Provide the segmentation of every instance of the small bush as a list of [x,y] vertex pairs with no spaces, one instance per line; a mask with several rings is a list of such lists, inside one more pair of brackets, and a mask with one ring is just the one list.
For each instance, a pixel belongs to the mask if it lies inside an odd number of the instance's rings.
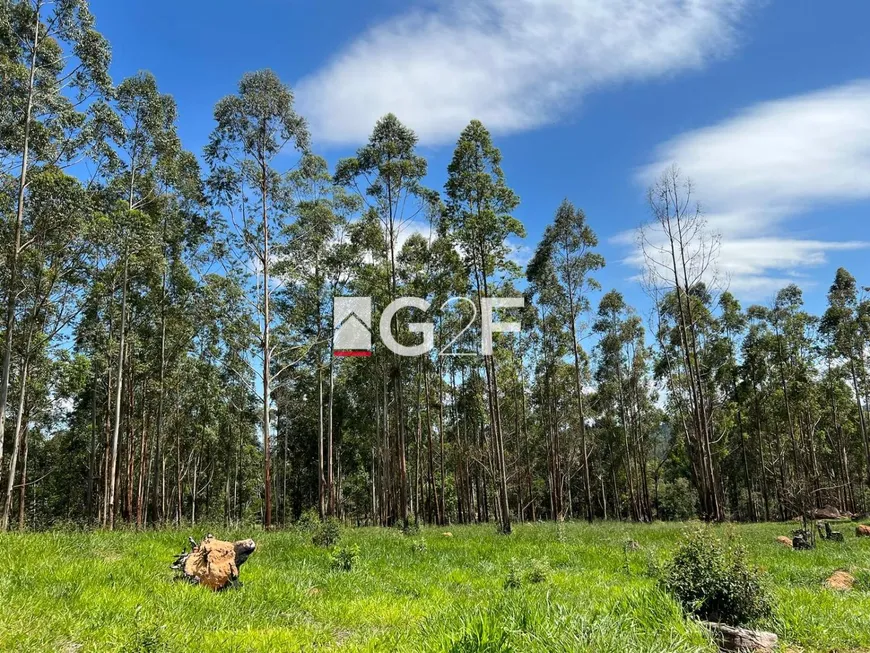
[[420,529],[419,525],[416,521],[412,522],[411,521],[407,521],[402,528],[402,532],[404,536],[409,537],[415,537],[420,533]]
[[421,537],[414,541],[411,545],[411,552],[421,554],[427,552],[428,548],[425,538]]
[[330,565],[332,570],[349,572],[353,569],[360,555],[360,548],[358,544],[346,546],[340,546],[330,553]]
[[505,581],[504,586],[505,589],[515,589],[521,587],[522,583],[522,568],[519,562],[515,558],[510,560],[508,575]]
[[532,560],[529,567],[526,577],[529,583],[534,584],[544,583],[548,579],[550,572],[550,568],[548,562],[545,560]]
[[516,559],[511,559],[508,569],[508,574],[504,583],[505,589],[515,589],[521,587],[524,583],[533,584],[538,584],[546,582],[550,573],[550,568],[549,563],[545,560],[531,560],[526,566]]
[[318,512],[315,508],[310,508],[302,513],[296,523],[296,527],[300,530],[306,532],[311,532],[315,530],[320,523],[320,517]]
[[312,539],[313,545],[324,547],[331,547],[337,545],[341,537],[340,525],[337,519],[333,518],[328,518],[317,527]]
[[721,541],[702,531],[698,531],[688,536],[679,544],[674,556],[662,569],[659,581],[662,588],[674,596],[686,611],[706,620],[736,625],[744,625],[770,615],[772,610],[769,596],[759,571],[747,564],[742,547],[727,548]]
[[664,484],[659,493],[659,515],[662,520],[685,521],[697,516],[697,492],[686,478],[678,478],[671,483]]
[[568,539],[567,534],[567,530],[563,521],[558,521],[556,529],[556,538],[558,542],[563,544],[567,542]]

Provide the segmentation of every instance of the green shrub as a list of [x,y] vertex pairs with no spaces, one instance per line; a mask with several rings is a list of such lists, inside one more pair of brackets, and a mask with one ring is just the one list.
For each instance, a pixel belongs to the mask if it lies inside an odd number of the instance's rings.
[[532,584],[538,584],[546,582],[550,573],[550,568],[548,562],[545,560],[532,560],[529,567],[526,577],[527,581]]
[[312,539],[313,545],[324,547],[331,547],[336,545],[339,541],[341,537],[340,525],[337,519],[330,517],[317,527]]
[[428,550],[428,546],[425,538],[421,537],[412,542],[411,547],[411,552],[420,554],[424,553]]
[[420,529],[419,524],[415,521],[406,521],[402,528],[402,532],[404,536],[409,537],[415,537],[420,533]]
[[704,620],[726,623],[739,626],[770,616],[772,607],[769,596],[759,571],[747,564],[742,547],[729,548],[711,535],[702,531],[697,531],[684,538],[678,546],[673,558],[663,566],[659,580],[661,587],[674,596],[686,611]]
[[296,523],[296,527],[300,530],[306,532],[312,532],[320,523],[320,517],[318,511],[313,508],[303,511]]
[[659,494],[659,515],[662,520],[684,521],[697,516],[697,503],[698,499],[696,489],[684,478],[677,478],[674,482],[663,484]]
[[509,564],[508,573],[507,577],[504,583],[504,589],[515,589],[521,587],[522,583],[522,568],[519,562],[514,558],[512,558]]
[[524,583],[533,584],[538,584],[546,582],[550,573],[550,568],[549,563],[545,560],[532,560],[527,564],[523,564],[513,557],[509,563],[508,574],[504,583],[505,589],[515,589],[521,587]]
[[331,569],[338,571],[344,571],[348,572],[352,570],[358,560],[360,553],[360,547],[356,544],[346,546],[342,546],[338,547],[330,553],[330,563]]

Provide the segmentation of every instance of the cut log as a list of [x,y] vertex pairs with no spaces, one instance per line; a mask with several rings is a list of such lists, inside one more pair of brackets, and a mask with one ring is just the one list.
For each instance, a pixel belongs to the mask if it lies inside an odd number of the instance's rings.
[[856,537],[870,537],[870,526],[864,525],[856,525]]
[[170,567],[180,572],[178,578],[194,584],[201,584],[215,591],[238,585],[239,568],[256,549],[254,541],[250,539],[231,542],[217,540],[210,533],[198,546],[191,538],[192,551],[178,556]]
[[778,642],[778,636],[773,633],[740,628],[711,622],[702,622],[703,626],[710,630],[717,644],[722,651],[774,651]]
[[776,541],[785,546],[786,546],[792,549],[793,545],[792,539],[784,536],[777,536]]

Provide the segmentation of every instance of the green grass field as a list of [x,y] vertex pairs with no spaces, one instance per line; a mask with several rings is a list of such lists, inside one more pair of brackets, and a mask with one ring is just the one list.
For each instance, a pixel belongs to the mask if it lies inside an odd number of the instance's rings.
[[[241,570],[242,589],[220,593],[174,581],[169,565],[190,534],[201,538],[203,529],[192,531],[7,534],[0,538],[0,650],[7,651],[530,651],[715,651],[702,630],[658,587],[650,569],[669,556],[681,534],[698,524],[629,525],[539,524],[518,526],[510,538],[498,535],[492,526],[451,527],[452,538],[430,528],[411,538],[394,529],[350,529],[343,531],[342,544],[359,544],[361,554],[352,572],[331,570],[329,551],[314,546],[307,532],[213,532],[224,539],[254,536],[259,548]],[[794,525],[721,525],[708,529],[719,537],[739,541],[747,547],[750,561],[766,570],[775,601],[775,617],[760,625],[779,634],[785,651],[870,651],[870,540],[855,539],[853,526],[844,525],[845,544],[821,542],[815,551],[795,552],[777,543],[774,536],[786,534]],[[504,587],[512,566],[529,567],[535,559],[550,566],[545,581]],[[859,581],[849,593],[826,590],[824,580],[837,569],[850,570]],[[625,542],[634,539],[642,548],[626,553]]]

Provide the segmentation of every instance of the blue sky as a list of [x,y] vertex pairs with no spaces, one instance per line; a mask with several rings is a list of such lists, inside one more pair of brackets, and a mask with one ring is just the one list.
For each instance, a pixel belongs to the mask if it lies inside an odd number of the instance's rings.
[[91,1],[99,29],[113,42],[115,81],[143,69],[154,73],[162,91],[174,95],[179,105],[180,133],[186,147],[199,154],[213,126],[212,109],[218,98],[233,92],[242,73],[269,66],[296,90],[298,107],[312,125],[315,149],[332,163],[360,146],[377,117],[390,110],[418,133],[430,166],[429,185],[441,189],[456,136],[470,119],[479,118],[489,127],[502,151],[507,179],[523,200],[516,214],[528,227],[527,240],[515,243],[519,259],[529,254],[561,200],[566,197],[585,210],[609,265],[598,277],[605,288],[616,287],[640,307],[644,305],[630,232],[649,217],[644,190],[664,166],[675,162],[695,183],[696,193],[712,226],[722,234],[721,270],[729,276],[731,289],[744,303],[769,301],[777,288],[792,280],[804,288],[809,309],[819,311],[837,266],[845,266],[865,285],[870,285],[870,19],[870,2],[855,0],[828,3],[812,0],[487,0],[476,1],[314,0],[151,0],[145,2]]

